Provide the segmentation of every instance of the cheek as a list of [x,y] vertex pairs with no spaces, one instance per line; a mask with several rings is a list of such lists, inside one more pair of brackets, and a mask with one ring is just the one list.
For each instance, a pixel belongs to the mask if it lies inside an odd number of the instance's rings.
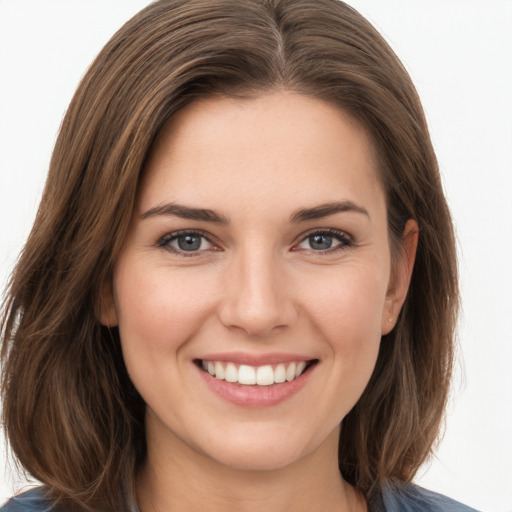
[[385,274],[372,274],[354,269],[354,272],[347,272],[337,278],[317,282],[315,287],[316,293],[309,292],[304,308],[308,312],[310,320],[323,339],[325,348],[328,352],[328,359],[332,360],[337,369],[336,375],[346,380],[349,375],[351,380],[342,385],[352,387],[355,393],[361,392],[372,373],[378,353],[381,337],[381,324],[386,292]]
[[323,392],[314,398],[320,410],[327,411],[328,419],[325,423],[326,427],[333,428],[340,423],[361,397],[373,373],[379,350],[381,338],[381,319],[386,293],[386,269],[353,264],[330,270],[324,274],[317,273],[316,278],[306,280],[301,291],[301,305],[304,317],[308,319],[311,336],[322,346],[323,373],[326,379],[323,385]]
[[356,340],[358,331],[364,338],[364,333],[376,332],[380,335],[381,319],[385,304],[386,292],[386,281],[385,276],[360,270],[354,268],[354,272],[344,272],[337,276],[327,276],[322,280],[317,277],[314,288],[310,288],[308,293],[305,289],[302,295],[307,302],[307,308],[316,320],[319,327],[330,332],[353,334],[350,338]]
[[116,301],[119,320],[119,326],[123,349],[141,353],[153,354],[156,358],[161,351],[175,351],[200,328],[203,320],[210,310],[214,297],[207,291],[212,289],[200,273],[186,270],[178,272],[174,268],[158,267],[154,268],[131,266],[128,272],[128,266],[119,265],[119,270],[115,278]]

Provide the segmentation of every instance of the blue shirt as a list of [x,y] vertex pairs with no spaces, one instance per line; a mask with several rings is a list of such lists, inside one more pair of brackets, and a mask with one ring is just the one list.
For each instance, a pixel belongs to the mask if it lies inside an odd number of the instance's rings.
[[[384,488],[381,494],[373,499],[369,508],[371,512],[477,512],[476,510],[444,496],[427,490],[413,484],[402,483],[398,484],[391,484]],[[50,502],[44,498],[43,488],[39,487],[30,490],[10,499],[5,505],[0,508],[0,512],[51,512],[53,508]],[[136,505],[131,512],[138,512]]]

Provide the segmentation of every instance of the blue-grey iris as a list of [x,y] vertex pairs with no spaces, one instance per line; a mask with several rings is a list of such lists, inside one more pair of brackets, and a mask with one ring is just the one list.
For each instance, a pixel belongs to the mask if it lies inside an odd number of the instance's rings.
[[194,235],[185,235],[181,236],[177,239],[179,248],[184,251],[193,251],[198,250],[201,246],[202,241],[202,237]]
[[326,250],[331,248],[333,240],[331,236],[324,235],[318,234],[319,235],[314,235],[310,237],[310,245],[312,249],[319,250]]

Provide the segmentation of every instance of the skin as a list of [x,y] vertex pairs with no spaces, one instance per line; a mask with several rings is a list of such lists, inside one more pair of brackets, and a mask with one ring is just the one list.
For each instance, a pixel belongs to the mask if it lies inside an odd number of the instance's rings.
[[[370,141],[358,123],[340,109],[314,98],[281,91],[246,100],[223,98],[200,100],[185,108],[164,127],[154,146],[144,174],[131,227],[115,267],[112,286],[105,286],[101,321],[106,325],[119,325],[127,371],[147,404],[146,420],[148,456],[137,477],[137,497],[141,511],[178,510],[299,511],[366,510],[366,501],[338,474],[337,451],[340,423],[361,396],[374,368],[382,335],[391,330],[407,293],[417,240],[417,225],[409,220],[402,241],[404,257],[398,262],[391,261],[384,194],[378,178]],[[294,354],[317,360],[301,390],[278,404],[267,407],[246,407],[226,401],[207,386],[194,360],[218,352],[256,355],[277,353]],[[160,210],[166,203],[213,210],[225,223],[182,218]],[[349,209],[313,219],[291,220],[298,211],[341,202],[351,205]],[[173,233],[180,230],[198,231],[205,236],[199,249],[183,254]],[[310,235],[337,229],[328,250],[317,250]]]

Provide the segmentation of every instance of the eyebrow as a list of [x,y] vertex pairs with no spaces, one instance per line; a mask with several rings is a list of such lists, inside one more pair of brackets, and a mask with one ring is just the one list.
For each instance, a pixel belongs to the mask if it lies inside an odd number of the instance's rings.
[[292,215],[290,221],[293,223],[298,223],[323,218],[338,213],[349,212],[353,212],[365,215],[370,219],[370,216],[368,212],[365,208],[350,201],[343,201],[339,202],[327,203],[312,208],[302,209]]
[[146,219],[151,217],[163,215],[171,215],[186,219],[204,221],[219,224],[228,224],[229,222],[225,216],[221,215],[210,209],[196,208],[186,206],[173,203],[164,203],[151,208],[139,216],[143,219]]
[[[210,209],[196,208],[174,203],[163,203],[151,208],[139,216],[143,219],[164,215],[175,216],[186,219],[202,221],[225,225],[229,224],[228,218]],[[350,201],[327,203],[310,208],[301,209],[294,213],[290,218],[290,222],[297,223],[323,218],[338,213],[353,212],[362,214],[370,218],[368,211],[363,207],[356,204]]]

